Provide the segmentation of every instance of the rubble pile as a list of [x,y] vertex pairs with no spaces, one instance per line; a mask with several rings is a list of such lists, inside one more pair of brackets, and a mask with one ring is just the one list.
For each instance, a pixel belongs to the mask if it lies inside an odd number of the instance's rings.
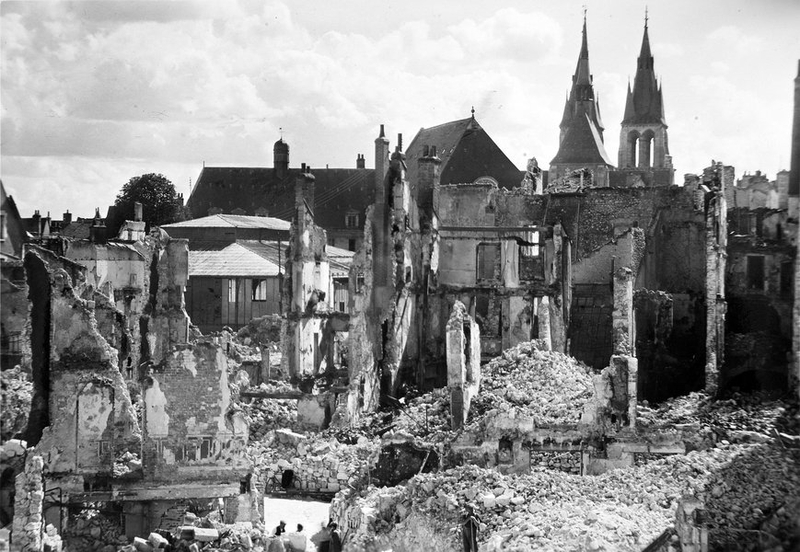
[[474,421],[483,413],[493,410],[504,412],[515,410],[522,412],[527,416],[533,417],[539,427],[552,425],[575,424],[579,421],[585,403],[591,399],[593,389],[591,369],[576,359],[561,353],[536,349],[535,342],[527,342],[505,351],[503,355],[493,360],[483,367],[480,394],[473,399],[470,417]]
[[718,434],[736,435],[736,432],[749,431],[766,435],[772,434],[777,425],[780,430],[795,435],[800,433],[800,419],[797,415],[797,404],[779,400],[771,400],[759,393],[747,394],[735,393],[728,399],[714,400],[707,394],[701,391],[673,398],[655,407],[651,407],[645,403],[637,405],[637,425],[643,428],[648,428],[668,425],[699,424],[703,427],[711,429]]
[[0,440],[5,441],[15,437],[19,437],[26,428],[33,395],[33,384],[28,374],[18,366],[14,368],[0,372],[0,403],[2,407],[0,411]]
[[553,470],[579,475],[581,474],[581,456],[579,452],[564,452],[542,451],[530,450],[530,464]]
[[333,493],[347,487],[359,487],[368,476],[369,467],[374,463],[379,447],[377,441],[372,441],[364,437],[355,445],[343,445],[335,439],[313,438],[283,429],[269,432],[260,442],[251,443],[248,452],[253,462],[260,488],[264,488],[268,491],[280,489],[284,483],[283,476],[285,471],[292,469],[291,488],[308,491]]
[[[243,400],[240,405],[244,412],[249,425],[249,437],[252,444],[263,440],[269,432],[279,429],[297,427],[297,399],[269,399],[253,398],[247,400]],[[290,392],[296,390],[287,382],[275,382],[268,384],[262,384],[258,387],[250,387],[250,391],[279,392]]]
[[[628,470],[614,470],[595,477],[582,477],[540,468],[526,475],[503,475],[496,471],[475,466],[464,466],[436,473],[419,475],[410,480],[403,493],[371,488],[369,494],[352,501],[363,510],[365,504],[381,504],[374,508],[372,525],[375,533],[390,533],[414,511],[434,526],[457,528],[466,504],[472,504],[483,525],[479,537],[488,550],[571,550],[640,551],[674,522],[675,510],[682,496],[696,496],[706,503],[712,543],[721,550],[738,549],[733,544],[745,534],[763,528],[768,518],[774,524],[781,524],[772,515],[783,507],[788,498],[800,496],[800,474],[795,468],[800,460],[800,451],[769,444],[722,444],[717,448],[668,457]],[[791,529],[785,525],[778,530],[786,535]],[[458,550],[457,544],[446,549]]]
[[261,345],[261,346],[281,342],[281,335],[282,319],[280,315],[274,314],[252,319],[247,325],[238,330],[237,334],[237,338],[246,344]]
[[94,550],[100,552],[115,552],[129,543],[128,539],[119,525],[107,516],[99,514],[96,510],[86,510],[69,520],[63,534],[63,540],[69,550]]
[[391,431],[397,434],[409,434],[425,441],[442,442],[450,440],[451,434],[451,421],[449,392],[448,388],[441,388],[430,392],[410,400],[406,407],[394,414]]

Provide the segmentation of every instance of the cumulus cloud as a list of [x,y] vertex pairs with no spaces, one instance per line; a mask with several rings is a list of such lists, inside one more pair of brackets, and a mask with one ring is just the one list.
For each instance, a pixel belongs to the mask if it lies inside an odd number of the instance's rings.
[[[99,200],[110,202],[127,178],[145,172],[162,172],[182,186],[198,174],[202,164],[268,166],[279,127],[292,147],[292,164],[353,166],[356,153],[367,153],[368,163],[379,123],[386,123],[390,133],[404,132],[408,144],[417,129],[468,116],[475,105],[478,119],[514,162],[523,168],[526,157],[536,156],[544,167],[556,152],[563,98],[580,44],[580,15],[567,7],[521,2],[505,7],[464,10],[411,2],[398,6],[359,5],[360,19],[352,23],[340,8],[299,6],[280,1],[240,0],[227,2],[142,0],[129,2],[1,2],[2,174],[5,185],[15,190],[18,203],[41,209],[43,198],[85,213]],[[659,74],[665,75],[666,104],[674,157],[679,164],[689,159],[697,171],[692,152],[714,145],[734,148],[737,110],[775,122],[774,105],[734,80],[733,59],[742,47],[754,53],[764,44],[755,32],[743,37],[737,26],[725,24],[686,43],[683,34],[653,45]],[[639,45],[639,37],[631,40],[624,58],[614,59],[605,54],[624,40],[607,41],[606,21],[590,22],[589,37],[596,88],[600,97],[608,152],[614,159],[627,82]],[[719,131],[730,133],[730,144],[709,138]],[[722,80],[711,82],[708,67]],[[571,29],[565,44],[563,26]],[[714,101],[715,92],[727,99]]]

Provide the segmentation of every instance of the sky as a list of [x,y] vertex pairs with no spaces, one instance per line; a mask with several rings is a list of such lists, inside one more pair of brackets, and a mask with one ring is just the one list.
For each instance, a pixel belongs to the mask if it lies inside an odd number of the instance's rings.
[[355,167],[357,153],[365,154],[367,167],[374,166],[374,141],[382,122],[394,147],[397,133],[403,133],[406,146],[419,129],[467,117],[474,105],[476,119],[519,169],[533,156],[546,169],[557,150],[561,115],[580,47],[584,5],[587,13],[590,65],[605,127],[606,151],[616,161],[627,83],[634,76],[647,8],[655,72],[662,82],[670,149],[678,183],[684,173],[698,173],[714,159],[735,166],[737,175],[760,170],[774,179],[776,171],[788,169],[794,88],[800,56],[800,3],[796,0],[639,0],[523,1],[431,0],[379,1],[196,1],[116,0],[61,2],[3,0],[0,4],[0,178],[25,218],[37,209],[58,219],[66,209],[76,216],[91,217],[98,206],[104,214],[125,182],[134,176],[154,172],[166,175],[186,197],[203,166],[272,167],[272,145],[281,135],[290,144],[290,166]]

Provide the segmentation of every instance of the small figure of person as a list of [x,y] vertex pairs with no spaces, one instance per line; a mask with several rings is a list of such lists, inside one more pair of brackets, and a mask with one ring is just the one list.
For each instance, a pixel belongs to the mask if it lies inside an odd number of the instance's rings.
[[303,530],[303,524],[297,524],[297,530],[293,532],[288,532],[285,539],[287,551],[291,550],[293,552],[306,552],[308,545],[308,540]]
[[278,537],[285,532],[285,530],[286,522],[282,520],[278,523],[280,524],[275,528],[274,535]]
[[338,524],[335,522],[331,522],[328,527],[330,534],[330,543],[329,552],[342,552],[342,541],[341,534],[338,529]]
[[464,552],[478,552],[477,538],[480,527],[480,521],[475,514],[472,505],[467,505],[462,524],[462,540]]
[[329,552],[330,546],[330,532],[323,521],[321,523],[321,527],[318,532],[311,536],[310,540],[316,547],[318,552]]

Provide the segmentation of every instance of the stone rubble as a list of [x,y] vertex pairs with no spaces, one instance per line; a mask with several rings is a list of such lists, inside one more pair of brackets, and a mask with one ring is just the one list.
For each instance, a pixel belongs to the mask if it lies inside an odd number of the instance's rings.
[[26,428],[33,395],[33,384],[29,375],[18,366],[11,369],[0,371],[0,403],[2,407],[0,411],[0,442],[19,436]]
[[579,361],[562,353],[539,350],[534,341],[521,344],[508,350],[482,368],[482,380],[480,392],[473,401],[472,409],[476,413],[471,417],[474,421],[480,414],[493,410],[504,412],[515,410],[535,419],[537,427],[566,424],[578,424],[585,404],[592,398],[592,370]]

